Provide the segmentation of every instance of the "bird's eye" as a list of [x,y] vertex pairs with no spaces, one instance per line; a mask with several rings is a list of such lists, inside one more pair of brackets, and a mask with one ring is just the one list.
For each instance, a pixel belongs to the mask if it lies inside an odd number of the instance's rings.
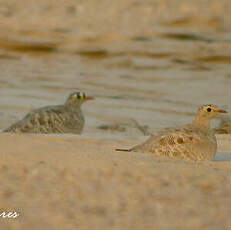
[[211,112],[211,108],[207,108],[207,112]]

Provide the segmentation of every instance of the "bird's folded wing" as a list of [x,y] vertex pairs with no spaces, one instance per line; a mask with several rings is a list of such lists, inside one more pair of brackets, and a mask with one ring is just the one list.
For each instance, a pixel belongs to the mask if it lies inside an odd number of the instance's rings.
[[191,148],[193,148],[198,145],[200,146],[203,143],[202,138],[203,135],[199,134],[201,133],[196,133],[189,129],[185,130],[172,129],[168,129],[157,134],[152,135],[146,142],[138,146],[134,147],[134,150],[138,151],[156,153],[154,154],[169,156],[177,156],[183,153],[183,152],[186,154],[191,151]]

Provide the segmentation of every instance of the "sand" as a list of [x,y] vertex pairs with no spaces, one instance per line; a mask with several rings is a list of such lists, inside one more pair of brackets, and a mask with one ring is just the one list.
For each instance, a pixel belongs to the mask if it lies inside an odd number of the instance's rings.
[[51,136],[47,135],[15,134],[0,134],[0,150],[0,177],[1,189],[0,193],[1,211],[16,211],[20,216],[14,219],[0,219],[1,229],[109,229],[231,229],[230,215],[231,199],[230,193],[231,173],[231,154],[227,153],[231,151],[231,135],[218,135],[219,143],[218,153],[215,161],[192,163],[184,161],[156,157],[151,154],[114,152],[114,149],[119,146],[127,147],[138,143],[145,138],[127,139],[102,139],[95,137],[68,135]]

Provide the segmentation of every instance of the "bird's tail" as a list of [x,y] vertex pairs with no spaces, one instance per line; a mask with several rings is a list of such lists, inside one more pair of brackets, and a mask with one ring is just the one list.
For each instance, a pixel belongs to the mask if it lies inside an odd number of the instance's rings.
[[122,151],[129,152],[133,150],[131,149],[118,149],[120,148],[114,150],[118,151]]

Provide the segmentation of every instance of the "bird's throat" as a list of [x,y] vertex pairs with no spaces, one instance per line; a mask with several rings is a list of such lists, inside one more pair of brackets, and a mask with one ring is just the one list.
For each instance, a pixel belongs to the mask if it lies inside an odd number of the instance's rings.
[[193,126],[195,126],[197,128],[202,130],[206,132],[206,131],[210,131],[210,122],[211,120],[206,117],[199,116],[197,115],[194,120],[193,122]]

